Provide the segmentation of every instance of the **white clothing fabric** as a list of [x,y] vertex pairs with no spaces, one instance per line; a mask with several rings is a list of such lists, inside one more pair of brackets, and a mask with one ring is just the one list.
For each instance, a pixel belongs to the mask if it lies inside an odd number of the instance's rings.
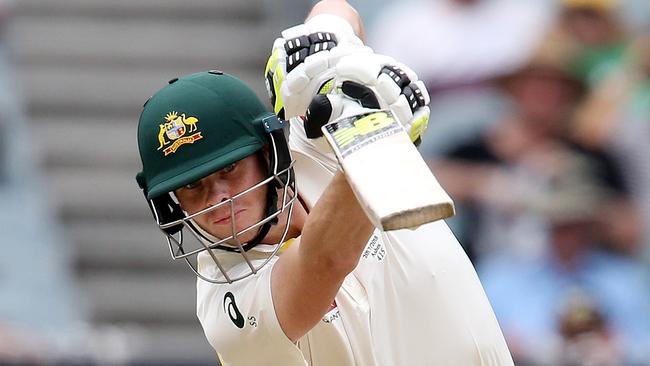
[[521,66],[526,62],[555,17],[555,3],[550,1],[490,0],[481,0],[472,5],[459,5],[449,0],[412,0],[398,2],[386,7],[376,20],[368,33],[370,39],[368,43],[377,52],[394,57],[408,65],[424,80],[434,85],[439,84],[472,82],[507,73]]
[[[513,363],[500,328],[472,265],[446,224],[440,221],[422,226],[416,230],[404,230],[388,232],[375,231],[368,243],[355,270],[346,277],[330,309],[318,324],[295,344],[285,336],[276,317],[272,300],[270,280],[276,258],[255,275],[228,285],[214,285],[201,280],[197,282],[197,313],[210,344],[218,351],[224,365],[308,365],[313,366],[346,365],[509,365]],[[292,135],[292,147],[300,195],[309,207],[313,205],[331,177],[332,173],[307,155],[299,137]],[[220,258],[235,270],[247,271],[248,267],[237,253],[220,253]],[[210,276],[218,275],[218,270],[206,253],[199,255],[199,268]]]

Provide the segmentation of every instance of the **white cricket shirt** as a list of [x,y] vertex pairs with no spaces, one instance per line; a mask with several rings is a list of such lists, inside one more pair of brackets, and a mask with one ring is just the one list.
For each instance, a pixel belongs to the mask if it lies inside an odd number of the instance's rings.
[[[312,366],[435,365],[469,366],[476,365],[514,365],[494,314],[472,265],[452,233],[443,221],[420,226],[417,230],[404,230],[388,232],[375,231],[368,243],[355,270],[346,277],[329,310],[318,324],[295,344],[284,335],[275,314],[271,293],[270,277],[275,259],[255,275],[228,285],[215,285],[199,279],[197,283],[197,313],[209,342],[220,355],[224,365],[275,365],[279,366],[308,365]],[[310,207],[314,204],[331,174],[307,155],[294,150],[300,194]],[[238,253],[220,253],[220,258],[234,270],[249,271]],[[206,253],[199,256],[201,270],[214,277],[219,271]]]

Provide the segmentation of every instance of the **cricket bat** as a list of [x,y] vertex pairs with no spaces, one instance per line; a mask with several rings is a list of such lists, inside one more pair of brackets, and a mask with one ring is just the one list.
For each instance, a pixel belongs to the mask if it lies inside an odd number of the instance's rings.
[[423,224],[453,216],[455,212],[454,205],[450,197],[435,178],[403,127],[390,110],[370,110],[359,107],[354,115],[346,115],[321,127],[324,136],[334,152],[351,187],[366,213],[375,226],[385,231],[408,228],[413,229]]

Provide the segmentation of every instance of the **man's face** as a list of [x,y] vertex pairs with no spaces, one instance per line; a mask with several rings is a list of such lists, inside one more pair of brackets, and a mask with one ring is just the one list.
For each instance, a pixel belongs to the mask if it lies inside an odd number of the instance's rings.
[[559,71],[540,67],[528,70],[515,78],[512,87],[513,92],[519,109],[524,118],[524,122],[533,123],[538,130],[549,132],[563,127],[557,123],[562,123],[579,95],[578,87],[565,75]]
[[[241,192],[253,186],[266,178],[263,173],[264,169],[260,158],[256,155],[252,155],[212,174],[176,190],[175,194],[178,199],[182,209],[189,215],[218,204]],[[261,220],[264,214],[268,187],[264,185],[234,200],[233,206],[235,221],[235,230],[238,232]],[[209,233],[219,238],[224,238],[232,235],[231,208],[230,203],[193,218],[201,227]],[[257,229],[253,229],[238,238],[242,243],[252,240],[257,233]]]

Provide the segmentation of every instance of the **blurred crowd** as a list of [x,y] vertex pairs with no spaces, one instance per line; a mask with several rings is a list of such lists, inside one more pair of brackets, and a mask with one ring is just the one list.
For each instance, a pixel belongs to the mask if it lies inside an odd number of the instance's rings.
[[411,65],[430,88],[432,116],[421,150],[438,178],[456,202],[458,215],[449,222],[474,263],[503,330],[517,365],[650,365],[650,16],[650,2],[599,0],[526,1],[514,0],[420,0],[388,4],[373,22],[369,34],[371,47]]

